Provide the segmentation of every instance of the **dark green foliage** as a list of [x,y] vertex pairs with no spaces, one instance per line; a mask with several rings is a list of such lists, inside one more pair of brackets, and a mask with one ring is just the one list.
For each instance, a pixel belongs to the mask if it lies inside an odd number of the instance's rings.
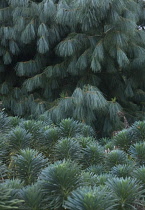
[[80,177],[81,179],[81,183],[82,181],[81,186],[92,186],[92,187],[97,184],[96,183],[97,176],[92,173],[87,171],[88,170],[83,170]]
[[81,131],[83,130],[81,130],[83,126],[81,126],[81,124],[77,121],[72,120],[74,119],[67,118],[69,119],[62,120],[59,125],[59,132],[61,137],[66,137],[70,138],[71,137],[75,137],[79,135],[81,135]]
[[[109,0],[106,2],[98,0],[94,1],[86,0],[71,1],[43,0],[1,0],[0,7],[0,90],[2,105],[8,113],[19,116],[38,117],[46,111],[49,116],[49,120],[57,123],[66,118],[73,118],[82,122],[93,126],[99,136],[111,135],[114,130],[119,130],[125,127],[123,121],[123,117],[118,116],[118,112],[126,111],[126,116],[130,123],[138,119],[144,119],[144,114],[145,91],[144,82],[145,76],[144,71],[145,39],[143,30],[137,30],[137,24],[144,24],[143,2],[134,0]],[[82,128],[83,136],[90,135],[89,127]],[[66,137],[65,131],[63,136]]]
[[108,173],[104,174],[106,173],[102,174],[101,174],[97,176],[95,182],[96,180],[95,184],[98,186],[102,185],[106,185],[106,182],[112,178],[113,178],[112,174],[108,174],[110,173],[106,174]]
[[114,144],[113,138],[112,140],[111,140],[105,145],[104,145],[106,153],[108,151],[110,151],[117,148]]
[[87,171],[94,174],[99,175],[105,172],[105,169],[104,165],[99,164],[97,165],[92,165],[85,170]]
[[114,206],[114,199],[110,193],[108,189],[109,188],[103,187],[82,187],[72,192],[71,196],[69,196],[64,206],[66,209],[75,210],[96,210],[109,210],[111,205],[112,208],[110,209],[115,209]]
[[143,196],[144,191],[139,183],[136,179],[131,179],[130,177],[128,178],[124,178],[126,179],[121,178],[117,178],[111,179],[107,181],[107,185],[109,188],[111,192],[110,192],[113,197],[116,201],[116,205],[115,209],[121,210],[126,209],[138,209],[133,206],[136,204],[140,206],[142,206],[142,204],[141,200]]
[[130,177],[134,169],[134,166],[136,165],[129,164],[131,165],[127,164],[121,164],[123,165],[120,164],[118,165],[113,167],[111,171],[112,174],[118,177],[124,177],[122,178]]
[[114,145],[125,151],[127,151],[132,143],[133,143],[134,139],[135,138],[131,138],[131,136],[129,134],[129,129],[125,129],[121,131],[114,137]]
[[116,134],[118,135],[114,136],[113,141],[111,141],[114,145],[114,146],[119,148],[125,151],[129,151],[128,150],[131,146],[133,144],[137,142],[142,142],[144,141],[145,131],[145,122],[143,121],[137,121],[139,122],[135,122],[132,126],[127,129],[124,129],[118,133]]
[[8,133],[7,137],[9,141],[10,146],[14,152],[17,151],[21,150],[19,149],[24,149],[29,147],[31,143],[32,137],[32,135],[23,128],[21,127],[17,127],[13,129]]
[[39,175],[41,171],[47,164],[47,160],[42,154],[35,150],[29,149],[24,149],[26,150],[21,150],[19,151],[19,155],[13,156],[12,157],[12,163],[14,171],[15,176],[19,178],[23,181],[24,181],[26,185],[34,183]]
[[88,137],[80,136],[79,138],[79,136],[76,138],[77,140],[80,144],[82,148],[86,148],[88,146],[93,143],[96,143],[96,139],[92,137]]
[[112,150],[112,151],[106,154],[106,160],[105,158],[106,167],[110,169],[115,166],[120,164],[124,164],[127,160],[127,155],[124,151],[118,150]]
[[84,148],[82,152],[83,154],[83,156],[81,162],[82,163],[84,167],[89,167],[89,166],[98,164],[102,161],[103,161],[105,155],[104,154],[103,148],[98,144],[94,142],[92,143],[85,148]]
[[[136,142],[140,134],[133,131],[134,124],[130,128],[122,131],[123,135],[119,132],[114,138],[104,138],[97,140],[94,135],[92,128],[72,119],[67,119],[62,121],[56,125],[51,122],[44,119],[47,115],[41,120],[27,120],[5,116],[11,125],[7,131],[0,138],[0,209],[13,209],[28,210],[69,209],[93,209],[103,210],[110,209],[119,210],[140,209],[144,209],[145,187],[145,183],[144,176],[145,172],[144,167],[144,141],[134,144],[132,142]],[[124,136],[124,131],[126,136],[135,136],[126,148],[126,141],[123,140]],[[115,142],[118,140],[119,144],[117,149]],[[82,132],[83,128],[87,128],[87,132]],[[126,150],[131,143],[130,149]],[[139,164],[143,165],[141,168]]]
[[[7,188],[11,189],[11,194],[12,198],[14,198],[22,200],[24,199],[20,199],[18,196],[21,188],[23,188],[24,184],[24,182],[19,179],[6,179],[4,183]],[[22,204],[23,206],[23,203]]]
[[[138,89],[144,90],[143,85],[141,88],[141,80],[143,84],[143,69],[144,63],[142,55],[145,53],[144,48],[144,35],[142,31],[136,30],[137,26],[136,25],[139,20],[139,16],[140,4],[135,1],[107,1],[107,3],[100,1],[90,2],[92,1],[85,1],[71,2],[66,2],[65,6],[67,13],[58,11],[59,23],[66,25],[73,29],[73,33],[71,33],[62,41],[57,46],[56,53],[63,58],[67,70],[72,77],[78,76],[77,87],[69,98],[67,92],[61,101],[60,100],[56,109],[52,111],[52,118],[56,118],[67,117],[69,114],[77,119],[81,119],[88,123],[94,123],[97,130],[104,134],[110,134],[113,130],[113,128],[117,130],[124,126],[117,113],[122,110],[122,107],[128,110],[142,110],[143,107],[140,101],[143,101],[144,91],[138,105],[138,109],[135,102],[138,102],[137,96],[133,98],[134,95],[140,95]],[[101,91],[106,95],[107,101],[104,97]],[[141,70],[139,75],[137,69]],[[137,115],[141,117],[139,111]],[[56,116],[58,112],[60,116]],[[70,9],[75,8],[74,11]],[[143,63],[141,66],[141,59]]]
[[132,176],[138,180],[140,183],[141,181],[141,185],[142,183],[144,189],[145,184],[145,166],[142,166],[138,168],[133,171]]
[[110,142],[111,139],[110,139],[106,137],[99,139],[99,144],[103,146]]
[[42,194],[40,186],[36,183],[35,185],[27,186],[23,188],[19,191],[18,197],[24,201],[22,205],[18,208],[20,209],[27,210],[38,210],[42,209]]
[[8,169],[6,165],[1,162],[3,161],[0,161],[0,182],[4,182],[4,179],[7,178],[9,170]]
[[35,149],[39,148],[39,147],[41,143],[41,142],[45,142],[43,143],[46,144],[45,137],[45,132],[46,131],[41,131],[42,129],[44,130],[44,128],[47,124],[46,125],[43,121],[27,120],[26,121],[22,121],[19,125],[20,128],[21,126],[21,128],[26,130],[31,136],[30,146]]
[[9,142],[7,138],[5,137],[7,136],[4,136],[0,137],[0,160],[3,161],[7,162],[9,158],[10,151],[11,151]]
[[22,119],[16,116],[15,117],[9,116],[8,119],[9,117],[9,122],[12,127],[12,128],[18,126],[20,122],[21,124],[22,120]]
[[66,138],[59,140],[56,144],[54,150],[54,156],[55,160],[59,160],[68,159],[78,161],[83,157],[82,154],[82,149],[80,145],[77,141],[78,140],[67,138]]
[[79,178],[80,171],[80,167],[75,163],[68,160],[66,161],[62,161],[56,162],[43,170],[39,178],[41,183],[43,195],[44,197],[46,207],[50,207],[51,209],[55,209],[60,207],[64,202],[65,199],[70,195],[71,191],[72,191],[78,187],[81,183],[80,182],[80,176]]
[[45,153],[47,156],[51,156],[50,155],[52,151],[53,147],[60,137],[59,134],[59,128],[57,127],[53,127],[47,126],[39,130],[39,135],[40,137],[34,142],[36,143],[35,146],[38,150],[41,148],[41,151]]
[[18,125],[23,128],[32,135],[36,142],[37,140],[37,139],[41,138],[41,136],[39,131],[42,127],[46,126],[44,125],[46,124],[41,121],[29,120],[25,121],[23,121]]
[[92,137],[96,136],[96,135],[93,128],[90,126],[83,123],[80,124],[81,130],[81,135],[85,137],[91,137],[92,135]]
[[137,121],[139,122],[135,122],[131,127],[132,134],[131,132],[132,136],[131,134],[132,139],[134,139],[136,141],[145,141],[145,121]]
[[11,127],[10,121],[10,117],[9,119],[6,114],[4,112],[0,112],[0,133],[1,137],[4,133],[8,132],[8,131]]
[[137,163],[140,164],[144,164],[145,162],[145,142],[142,143],[142,142],[138,143],[137,143],[131,146],[129,150],[129,154],[130,153],[132,158],[134,158]]
[[5,210],[12,209],[12,210],[14,209],[18,209],[18,205],[22,202],[24,201],[22,200],[12,198],[11,193],[12,189],[8,188],[7,187],[5,184],[0,184],[0,208],[1,210]]
[[24,186],[24,182],[19,179],[7,179],[5,182],[5,184],[7,187],[12,189],[13,191],[12,190],[13,195],[16,191],[20,191],[18,190],[20,189]]

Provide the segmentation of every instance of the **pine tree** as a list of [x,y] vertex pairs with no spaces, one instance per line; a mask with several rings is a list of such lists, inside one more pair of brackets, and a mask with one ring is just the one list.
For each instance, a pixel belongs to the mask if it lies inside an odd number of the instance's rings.
[[55,90],[56,88],[57,81],[47,78],[44,72],[47,66],[57,63],[60,59],[55,56],[54,48],[59,41],[64,37],[68,30],[68,28],[56,23],[57,1],[49,0],[42,1],[38,0],[33,1],[29,0],[2,0],[0,4],[0,21],[1,25],[0,30],[0,37],[1,41],[0,46],[0,92],[2,97],[3,105],[7,111],[11,111],[15,115],[23,116],[38,113],[42,113],[49,108],[49,103],[45,103],[51,98],[52,101],[59,96]]
[[72,117],[88,124],[94,125],[100,135],[109,135],[114,129],[117,130],[124,126],[118,112],[123,111],[125,112],[130,123],[138,118],[143,119],[145,99],[145,90],[144,83],[145,75],[144,70],[145,64],[144,60],[145,50],[145,34],[143,30],[139,30],[138,25],[144,25],[143,1],[131,0],[79,0],[75,1],[65,0],[44,0],[40,1],[24,0],[2,0],[0,4],[0,37],[1,41],[0,46],[0,92],[2,96],[3,104],[7,111],[11,111],[15,115],[27,116],[30,115],[36,116],[46,111],[53,121],[57,122],[64,118]]

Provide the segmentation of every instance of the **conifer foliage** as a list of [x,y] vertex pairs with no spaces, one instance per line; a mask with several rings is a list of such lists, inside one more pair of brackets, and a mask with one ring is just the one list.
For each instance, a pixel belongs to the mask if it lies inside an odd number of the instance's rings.
[[129,0],[81,0],[74,1],[64,0],[1,0],[0,6],[0,91],[3,101],[3,105],[7,110],[15,115],[25,116],[30,114],[34,116],[39,115],[46,111],[55,123],[64,118],[72,117],[85,123],[93,125],[104,135],[109,135],[114,129],[118,130],[123,127],[122,120],[117,113],[123,110],[128,113],[127,117],[131,122],[136,119],[142,118],[142,112],[144,111],[145,95],[144,81],[145,77],[144,69],[145,65],[144,59],[145,51],[145,35],[144,31],[138,29],[138,25],[144,24],[144,19],[142,10],[143,6],[143,1]]

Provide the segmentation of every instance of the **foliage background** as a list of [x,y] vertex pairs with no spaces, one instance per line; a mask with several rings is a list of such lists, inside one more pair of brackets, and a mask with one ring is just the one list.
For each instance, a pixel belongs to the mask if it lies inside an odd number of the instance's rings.
[[122,118],[118,116],[118,112],[123,110],[130,124],[136,120],[144,119],[144,89],[144,74],[145,34],[143,30],[140,30],[144,24],[144,2],[133,0],[114,0],[100,1],[80,0],[76,1],[62,0],[45,0],[41,1],[23,0],[1,0],[0,5],[0,21],[1,25],[0,30],[0,90],[3,107],[11,114],[30,118],[30,116],[36,117],[47,111],[49,116],[56,123],[65,118],[72,117],[93,126],[101,136],[108,136],[115,130],[119,130],[124,127]]
[[4,112],[0,112],[0,209],[39,210],[57,209],[84,210],[116,210],[145,209],[145,126],[144,115],[145,93],[144,81],[145,77],[145,62],[144,57],[145,53],[144,12],[144,1],[139,0],[31,0],[0,0],[0,98],[2,102],[2,107],[9,114],[9,118]]
[[16,117],[7,117],[4,113],[0,113],[0,125],[5,125],[0,127],[0,190],[0,209],[38,210],[55,209],[61,210],[65,209],[92,210],[96,209],[101,210],[111,209],[117,210],[144,209],[145,205],[144,201],[145,197],[145,169],[144,165],[145,161],[145,121],[139,121],[134,124],[128,129],[124,129],[111,139],[105,138],[96,138],[93,129],[89,126],[69,118],[61,121],[58,125],[53,124],[49,119],[45,120],[26,120]]

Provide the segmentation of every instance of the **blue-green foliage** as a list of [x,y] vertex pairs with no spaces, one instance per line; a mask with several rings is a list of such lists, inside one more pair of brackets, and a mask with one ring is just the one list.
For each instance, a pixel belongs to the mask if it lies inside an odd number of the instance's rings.
[[[69,118],[63,120],[58,124],[53,124],[51,120],[47,119],[47,116],[42,116],[37,120],[27,120],[16,117],[9,117],[2,112],[0,119],[4,124],[4,132],[0,140],[0,196],[0,209],[34,209],[38,210],[55,209],[60,209],[64,208],[69,209],[93,210],[96,209],[101,210],[112,209],[116,210],[131,209],[137,209],[144,207],[145,183],[145,170],[144,166],[145,158],[143,130],[145,122],[136,122],[128,129],[123,130],[111,138],[105,138],[99,139],[95,136],[92,128],[80,122]],[[112,147],[108,147],[108,143],[112,143]],[[138,129],[140,124],[142,129]]]
[[119,112],[124,110],[130,124],[136,120],[144,119],[145,90],[144,83],[145,75],[144,71],[145,65],[144,59],[145,51],[145,38],[143,30],[138,30],[137,25],[144,23],[144,2],[141,0],[101,0],[80,0],[76,1],[62,0],[0,0],[0,92],[2,101],[2,106],[10,113],[15,116],[19,116],[31,118],[30,116],[37,117],[46,112],[54,123],[59,123],[62,119],[73,118],[94,127],[101,137],[110,136],[114,130],[120,130],[125,127],[123,123],[123,118],[117,115]]

